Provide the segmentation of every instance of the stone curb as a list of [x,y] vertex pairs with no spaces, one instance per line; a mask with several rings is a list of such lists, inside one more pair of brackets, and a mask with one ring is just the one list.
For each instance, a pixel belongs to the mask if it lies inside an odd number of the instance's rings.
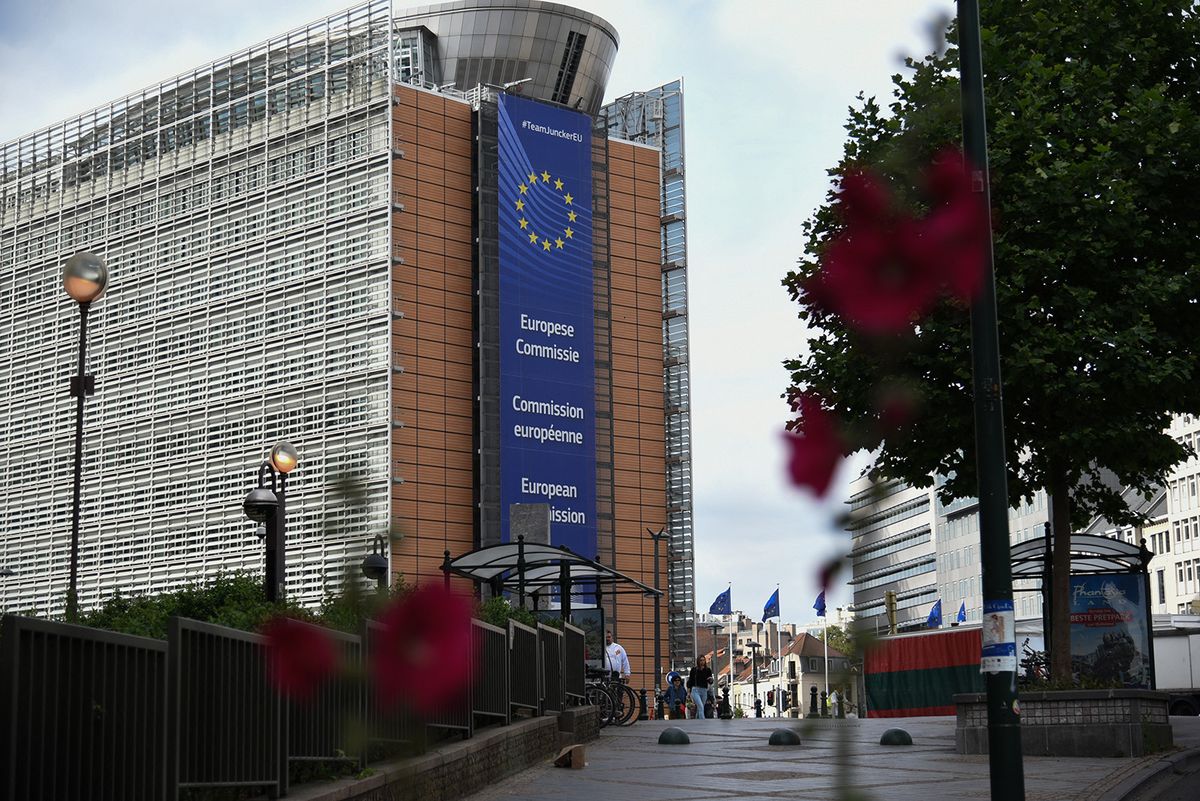
[[1168,778],[1170,774],[1184,774],[1200,767],[1200,748],[1194,748],[1167,755],[1150,765],[1139,770],[1102,794],[1096,801],[1131,801],[1136,798],[1138,793]]

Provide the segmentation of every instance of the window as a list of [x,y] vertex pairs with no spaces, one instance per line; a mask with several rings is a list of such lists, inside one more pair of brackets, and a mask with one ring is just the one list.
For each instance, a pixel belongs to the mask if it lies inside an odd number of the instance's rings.
[[1165,604],[1165,571],[1161,569],[1157,571],[1157,581],[1159,598],[1158,602],[1161,604]]

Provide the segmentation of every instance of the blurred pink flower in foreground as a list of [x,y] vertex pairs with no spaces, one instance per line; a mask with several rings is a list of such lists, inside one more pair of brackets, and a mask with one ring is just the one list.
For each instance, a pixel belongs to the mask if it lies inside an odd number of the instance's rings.
[[318,688],[335,673],[338,667],[338,655],[334,642],[321,628],[286,617],[275,617],[265,623],[260,632],[265,637],[267,671],[269,679],[279,692],[293,699],[302,701],[311,698]]
[[842,439],[838,433],[834,416],[822,408],[820,399],[811,394],[802,394],[793,401],[793,408],[800,412],[800,418],[796,425],[802,432],[789,431],[784,435],[790,449],[789,472],[793,485],[810,488],[818,497],[823,497],[828,490],[837,466],[842,458],[844,445]]
[[942,292],[969,303],[981,286],[988,220],[979,195],[972,192],[960,153],[950,151],[939,156],[925,177],[932,202],[930,213],[920,220],[896,209],[887,188],[869,173],[855,172],[843,176],[837,207],[845,226],[840,236],[829,245],[821,270],[804,286],[815,301],[866,333],[878,335],[906,332],[919,317],[928,312]]
[[373,676],[381,704],[391,707],[402,700],[420,714],[430,714],[443,709],[466,690],[474,675],[471,644],[471,607],[467,601],[436,584],[422,586],[391,604],[378,619],[382,630],[371,651]]

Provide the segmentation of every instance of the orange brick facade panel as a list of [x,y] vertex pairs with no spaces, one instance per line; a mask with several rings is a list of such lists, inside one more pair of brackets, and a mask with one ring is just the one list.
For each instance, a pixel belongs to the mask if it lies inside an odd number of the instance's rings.
[[402,536],[392,546],[392,568],[410,584],[442,581],[440,566],[445,548],[455,556],[474,548],[473,395],[472,192],[471,109],[469,105],[397,85],[393,110],[392,228],[393,244],[392,283],[392,510],[393,530]]
[[[609,143],[609,186],[610,222],[614,479],[616,569],[650,586],[666,588],[666,547],[660,544],[659,577],[653,574],[653,543],[646,530],[660,531],[666,526],[666,480],[660,232],[660,152],[613,139]],[[654,688],[654,603],[638,594],[624,594],[617,597],[616,637],[629,653],[635,687]],[[661,656],[667,668],[666,598],[661,607]]]
[[[392,510],[393,529],[402,536],[392,545],[392,567],[409,585],[442,580],[440,566],[445,548],[455,557],[474,548],[475,513],[473,359],[472,111],[467,104],[398,85],[393,108],[392,229]],[[653,544],[645,530],[660,531],[666,524],[666,491],[661,282],[659,231],[660,166],[659,151],[612,140],[609,145],[615,549],[615,568],[646,584],[666,588],[666,551],[662,545],[658,578],[653,572]],[[635,686],[653,688],[654,604],[637,593],[617,596],[616,635],[630,654]],[[666,603],[663,599],[661,652],[666,665]],[[470,584],[456,579],[458,589],[472,591]]]

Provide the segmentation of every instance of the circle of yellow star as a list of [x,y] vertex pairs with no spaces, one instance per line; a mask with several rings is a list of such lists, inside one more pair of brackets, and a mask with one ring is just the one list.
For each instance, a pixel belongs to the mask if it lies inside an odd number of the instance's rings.
[[543,249],[547,251],[551,250],[551,243],[547,238],[542,240]]
[[544,171],[540,174],[544,183],[549,183],[551,177],[549,173]]
[[538,239],[538,235],[534,232],[531,231],[529,235],[529,240],[531,244],[536,244]]

